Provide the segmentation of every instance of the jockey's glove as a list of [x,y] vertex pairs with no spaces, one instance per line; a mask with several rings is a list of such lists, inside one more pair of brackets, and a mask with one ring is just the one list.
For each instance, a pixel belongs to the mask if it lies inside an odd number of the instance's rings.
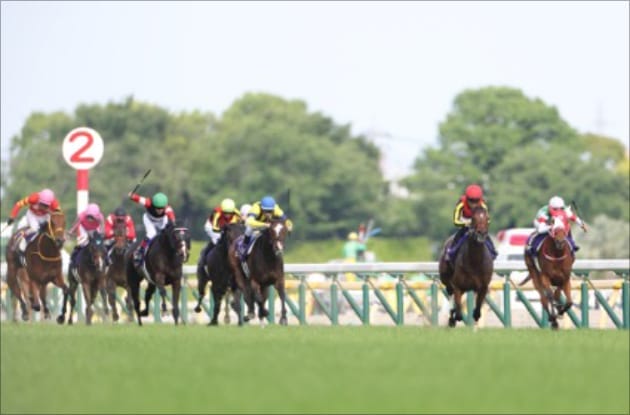
[[293,224],[291,220],[289,219],[288,219],[285,221],[288,231],[291,232],[293,228]]
[[588,231],[588,228],[585,222],[583,222],[581,227],[585,233],[586,232]]
[[9,218],[7,221],[7,225],[11,225],[14,221],[14,218]]

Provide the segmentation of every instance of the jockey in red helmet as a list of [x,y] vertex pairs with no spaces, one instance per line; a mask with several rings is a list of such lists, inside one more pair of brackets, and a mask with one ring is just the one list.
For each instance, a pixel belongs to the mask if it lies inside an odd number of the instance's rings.
[[[462,242],[464,234],[466,233],[471,222],[473,209],[480,206],[488,210],[487,206],[484,199],[483,189],[479,185],[471,184],[466,189],[464,194],[460,197],[458,202],[455,207],[453,215],[453,224],[459,228],[453,237],[452,243],[446,252],[446,261],[451,261],[454,257]],[[493,258],[496,258],[497,253],[491,238],[486,238],[486,244]]]

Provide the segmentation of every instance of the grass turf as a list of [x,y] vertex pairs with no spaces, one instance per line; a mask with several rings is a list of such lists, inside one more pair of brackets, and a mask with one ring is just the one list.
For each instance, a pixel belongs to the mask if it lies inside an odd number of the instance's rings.
[[466,328],[279,326],[213,327],[197,326],[147,325],[141,328],[132,324],[61,327],[51,324],[15,324],[3,322],[1,326],[1,381],[0,410],[4,413],[332,413],[629,413],[629,341],[628,330],[572,330],[555,332],[538,329],[483,329],[475,333]]

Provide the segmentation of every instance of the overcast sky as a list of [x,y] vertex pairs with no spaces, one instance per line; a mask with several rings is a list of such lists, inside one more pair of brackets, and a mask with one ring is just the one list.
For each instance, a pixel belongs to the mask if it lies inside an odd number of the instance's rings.
[[375,141],[385,150],[389,176],[405,173],[424,147],[437,145],[438,124],[444,120],[456,95],[466,89],[493,85],[520,88],[527,96],[557,107],[562,117],[580,132],[594,132],[613,137],[629,145],[629,1],[491,2],[231,2],[25,2],[1,1],[1,130],[3,161],[7,156],[9,139],[19,131],[32,111],[73,113],[78,105],[120,102],[127,96],[174,111],[211,111],[219,115],[246,92],[264,92],[307,102],[310,111],[320,111],[340,124],[351,123],[354,133],[381,135]]

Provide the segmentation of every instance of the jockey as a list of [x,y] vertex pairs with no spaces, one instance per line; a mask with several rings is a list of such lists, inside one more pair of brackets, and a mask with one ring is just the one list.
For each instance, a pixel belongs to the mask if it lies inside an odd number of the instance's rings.
[[18,254],[21,262],[24,263],[24,255],[27,244],[32,241],[39,231],[41,226],[49,221],[50,217],[50,212],[61,209],[53,191],[49,189],[44,189],[39,192],[33,193],[15,203],[6,224],[11,225],[22,207],[28,206],[28,210],[18,224],[18,229],[28,226],[18,246]]
[[[530,237],[527,244],[527,252],[530,256],[534,257],[546,235],[548,234],[553,216],[563,211],[569,221],[576,222],[586,233],[587,229],[586,223],[573,212],[569,206],[565,206],[564,200],[558,196],[553,196],[546,205],[539,209],[533,222],[536,230]],[[572,249],[572,253],[577,252],[580,248],[575,243],[569,229],[567,237]]]
[[217,245],[221,237],[221,231],[223,227],[229,224],[241,222],[241,217],[233,199],[227,198],[222,200],[220,206],[215,207],[205,222],[204,229],[210,238],[207,244],[201,251],[198,265],[202,266],[203,260],[208,252]]
[[246,226],[244,238],[240,247],[240,253],[242,258],[244,258],[254,232],[269,227],[271,220],[276,219],[286,220],[287,229],[291,231],[293,226],[292,221],[286,218],[286,216],[280,207],[276,203],[273,197],[269,196],[265,196],[260,201],[253,203],[248,213],[245,223]]
[[[485,202],[482,188],[479,185],[473,184],[467,187],[464,194],[460,198],[454,209],[453,218],[453,224],[459,228],[453,237],[451,244],[446,252],[445,260],[449,262],[454,258],[457,251],[461,245],[464,239],[463,237],[467,231],[472,219],[472,212],[475,208],[480,206],[487,210],[487,206]],[[497,257],[497,252],[491,239],[486,237],[486,244],[493,259]]]
[[240,215],[241,221],[243,221],[244,222],[247,217],[248,214],[252,207],[252,205],[247,203],[243,204],[242,204],[240,208]]
[[89,242],[89,238],[95,232],[103,233],[104,227],[104,218],[98,205],[94,203],[89,203],[85,210],[80,213],[77,219],[68,232],[71,235],[76,234],[77,238],[77,242],[71,254],[71,258],[70,265],[75,264],[76,258],[81,248],[85,247]]
[[126,238],[128,243],[132,243],[136,241],[136,233],[134,221],[130,215],[128,215],[123,207],[117,207],[114,211],[108,215],[105,221],[105,243],[108,247],[112,245],[114,241],[114,225],[121,222],[125,224],[126,232]]
[[175,223],[175,214],[173,209],[168,203],[168,198],[163,192],[155,193],[151,199],[130,192],[128,196],[133,201],[145,207],[146,211],[143,215],[143,222],[145,229],[145,236],[137,250],[134,253],[134,262],[136,266],[141,266],[143,259],[145,250],[148,246],[149,242],[157,233],[165,228],[169,221]]

